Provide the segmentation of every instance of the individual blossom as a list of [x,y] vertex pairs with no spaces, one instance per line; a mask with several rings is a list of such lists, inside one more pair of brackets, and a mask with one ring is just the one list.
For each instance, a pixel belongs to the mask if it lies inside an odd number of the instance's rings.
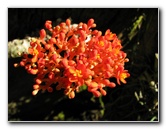
[[[122,48],[121,42],[116,35],[108,29],[103,36],[101,31],[94,29],[96,26],[94,19],[90,19],[87,23],[82,23],[72,25],[70,19],[67,20],[54,27],[52,25],[52,21],[46,21],[45,26],[46,29],[41,29],[40,33],[40,37],[32,41],[28,50],[28,53],[23,54],[23,58],[19,65],[25,67],[28,73],[36,75],[35,82],[33,87],[34,89],[32,93],[33,95],[37,94],[39,90],[46,90],[51,93],[54,89],[59,90],[64,90],[64,94],[70,98],[74,98],[77,91],[78,93],[81,87],[86,85],[89,92],[93,93],[94,96],[98,97],[107,94],[105,87],[113,88],[117,85],[113,82],[110,82],[110,78],[116,78],[119,85],[122,83],[126,83],[125,79],[129,77],[130,75],[124,67],[125,63],[126,62],[130,61],[126,58],[127,54],[121,50]],[[51,34],[50,39],[46,38],[47,33]]]

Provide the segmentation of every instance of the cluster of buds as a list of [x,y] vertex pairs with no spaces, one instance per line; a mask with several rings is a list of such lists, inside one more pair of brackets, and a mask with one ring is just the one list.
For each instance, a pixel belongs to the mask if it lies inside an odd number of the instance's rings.
[[116,78],[119,85],[121,82],[126,83],[125,79],[131,75],[124,68],[124,64],[129,61],[126,57],[126,53],[121,50],[122,46],[120,41],[115,34],[108,29],[102,37],[102,32],[92,28],[96,28],[96,24],[94,23],[94,19],[89,19],[88,23],[81,23],[74,25],[71,24],[71,20],[67,18],[66,22],[61,23],[55,27],[52,26],[52,21],[46,21],[45,26],[48,32],[52,36],[46,40],[46,36],[47,34],[45,29],[40,29],[40,37],[33,40],[30,44],[28,51],[28,53],[24,53],[22,61],[18,64],[15,64],[15,67],[19,65],[25,67],[28,73],[36,75],[35,82],[33,86],[34,89],[32,93],[33,95],[37,94],[39,90],[47,90],[48,92],[52,92],[54,88],[58,90],[64,89],[64,94],[71,98],[75,98],[75,92],[79,91],[81,87],[86,85],[88,91],[93,93],[94,96],[98,97],[102,95],[106,95],[105,87],[109,87],[113,88],[116,84],[114,82],[110,82],[109,78]]

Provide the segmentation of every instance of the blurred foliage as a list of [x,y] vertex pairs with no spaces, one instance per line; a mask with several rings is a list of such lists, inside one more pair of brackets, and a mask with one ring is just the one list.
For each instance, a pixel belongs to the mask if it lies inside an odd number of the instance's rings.
[[[34,28],[39,29],[41,28],[41,22],[48,19],[53,20],[60,18],[64,20],[70,16],[75,23],[82,21],[85,21],[91,17],[94,17],[95,21],[97,22],[98,28],[104,31],[109,28],[118,35],[118,37],[122,40],[123,50],[127,53],[130,60],[125,66],[129,71],[131,77],[127,79],[127,84],[123,85],[117,85],[114,89],[107,88],[107,96],[96,98],[86,91],[86,86],[82,87],[81,92],[77,93],[75,98],[71,100],[64,96],[63,95],[63,91],[54,91],[53,93],[41,92],[36,96],[31,95],[34,76],[28,75],[23,68],[14,68],[13,64],[21,60],[20,58],[8,59],[8,120],[11,121],[159,121],[159,112],[158,108],[159,102],[158,77],[158,66],[159,62],[158,49],[158,8],[144,8],[136,9],[138,8],[124,9],[51,9],[9,9],[9,40],[12,40],[16,38],[22,38],[27,35],[34,36]],[[52,11],[57,12],[57,14],[53,14]],[[18,23],[20,24],[20,28],[18,30]],[[33,31],[33,35],[29,33]],[[109,80],[114,81],[114,78]],[[15,32],[19,32],[16,35]],[[21,34],[22,31],[23,37]]]

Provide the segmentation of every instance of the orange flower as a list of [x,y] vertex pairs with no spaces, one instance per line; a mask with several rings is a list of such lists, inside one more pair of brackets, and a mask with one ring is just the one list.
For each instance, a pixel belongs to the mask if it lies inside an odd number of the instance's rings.
[[117,82],[120,86],[120,81],[124,83],[125,85],[127,83],[125,79],[129,77],[130,75],[131,74],[127,73],[127,71],[125,71],[121,73],[119,71],[117,78]]
[[[93,95],[97,97],[107,94],[105,87],[115,88],[115,83],[108,80],[113,77],[117,78],[117,83],[120,84],[120,80],[122,83],[126,83],[125,79],[129,77],[130,75],[127,70],[124,69],[124,64],[129,60],[125,57],[128,56],[120,49],[122,48],[121,43],[117,36],[108,29],[103,37],[101,31],[90,29],[96,27],[96,24],[94,23],[94,19],[91,18],[87,23],[82,23],[82,22],[77,25],[72,25],[70,19],[68,19],[55,27],[52,27],[52,21],[46,21],[45,26],[48,31],[52,34],[50,39],[46,39],[46,33],[45,29],[41,29],[40,33],[40,37],[35,40],[30,44],[29,53],[24,55],[20,65],[26,69],[30,74],[35,74],[36,76],[35,80],[36,84],[33,86],[34,90],[31,94],[35,95],[41,90],[47,90],[48,92],[52,92],[54,88],[58,90],[64,89],[64,94],[68,96],[71,99],[76,96],[75,91],[79,91],[80,86],[86,85],[89,92],[92,92]],[[15,66],[19,66],[16,63]]]

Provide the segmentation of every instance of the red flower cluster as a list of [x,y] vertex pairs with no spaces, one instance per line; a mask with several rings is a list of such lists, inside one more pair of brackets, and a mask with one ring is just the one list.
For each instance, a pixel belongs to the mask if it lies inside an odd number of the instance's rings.
[[101,31],[90,29],[96,27],[93,19],[90,19],[87,24],[82,22],[77,25],[71,25],[71,22],[68,18],[66,21],[61,23],[55,27],[52,27],[52,21],[46,21],[45,26],[52,35],[47,41],[45,28],[40,31],[40,37],[30,43],[29,53],[23,55],[23,58],[19,65],[23,66],[30,74],[38,75],[35,79],[36,84],[33,86],[34,90],[31,94],[36,95],[39,90],[46,90],[52,93],[54,85],[57,90],[64,89],[64,93],[70,98],[75,98],[75,91],[79,91],[80,86],[86,85],[88,91],[93,93],[97,98],[101,95],[106,95],[106,91],[103,88],[107,86],[112,88],[115,87],[115,83],[109,81],[110,78],[114,77],[117,79],[117,83],[120,84],[120,81],[126,83],[125,79],[131,75],[124,68],[124,63],[129,61],[127,60],[126,55],[121,49],[122,48],[121,43],[117,36],[108,29],[103,37]]

